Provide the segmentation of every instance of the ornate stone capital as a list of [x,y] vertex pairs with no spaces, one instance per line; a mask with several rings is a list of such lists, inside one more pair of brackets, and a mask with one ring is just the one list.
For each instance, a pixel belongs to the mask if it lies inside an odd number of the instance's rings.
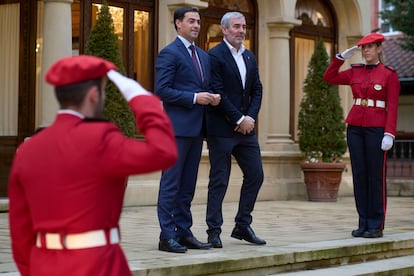
[[297,25],[301,25],[301,21],[296,19],[286,20],[286,18],[272,18],[266,22],[268,28],[270,33],[270,38],[284,38],[288,39],[290,30]]

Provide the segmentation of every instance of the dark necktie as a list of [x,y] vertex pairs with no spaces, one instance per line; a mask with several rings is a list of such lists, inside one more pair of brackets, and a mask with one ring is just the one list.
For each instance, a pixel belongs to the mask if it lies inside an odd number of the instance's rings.
[[190,45],[189,47],[191,51],[191,53],[192,59],[198,75],[201,81],[202,81],[202,75],[200,67],[196,56],[195,49],[194,45]]

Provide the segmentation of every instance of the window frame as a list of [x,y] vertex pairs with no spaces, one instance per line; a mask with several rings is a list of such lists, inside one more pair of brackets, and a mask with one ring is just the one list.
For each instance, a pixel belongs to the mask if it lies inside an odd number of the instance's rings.
[[[119,0],[117,1],[107,1],[108,6],[113,6],[125,9],[124,10],[123,33],[123,42],[121,51],[122,55],[122,60],[126,73],[130,77],[134,77],[134,11],[138,10],[148,12],[149,16],[148,32],[149,36],[148,43],[148,54],[149,58],[147,67],[150,87],[145,87],[148,89],[153,90],[154,82],[155,62],[158,32],[158,28],[154,28],[158,22],[157,10],[158,8],[158,1],[142,0]],[[82,0],[80,3],[80,16],[79,49],[79,53],[83,54],[85,50],[87,41],[91,28],[91,20],[92,4],[103,4],[103,1],[97,0]]]
[[337,29],[338,23],[337,16],[333,7],[333,6],[329,0],[317,0],[320,1],[330,14],[332,18],[332,26],[328,27],[324,27],[316,25],[303,24],[295,27],[290,31],[290,88],[290,121],[289,125],[291,137],[296,141],[297,139],[297,115],[299,111],[296,107],[296,92],[295,79],[296,81],[295,68],[296,61],[295,54],[295,38],[301,38],[310,39],[315,41],[315,47],[318,40],[322,38],[325,43],[328,42],[332,44],[331,51],[328,55],[332,58],[338,50],[338,34]]

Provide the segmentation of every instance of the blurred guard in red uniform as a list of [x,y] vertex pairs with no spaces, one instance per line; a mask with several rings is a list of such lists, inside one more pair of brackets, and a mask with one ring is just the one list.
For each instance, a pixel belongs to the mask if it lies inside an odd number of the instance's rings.
[[[119,222],[128,175],[144,173],[168,168],[177,160],[177,152],[173,132],[169,119],[162,109],[159,98],[144,90],[137,82],[118,73],[114,64],[100,58],[81,55],[62,59],[53,64],[46,74],[46,81],[55,86],[55,94],[60,105],[60,109],[53,124],[20,145],[14,159],[9,181],[10,219],[10,227],[13,256],[21,275],[88,275],[131,275],[126,258],[120,246]],[[145,140],[141,141],[125,137],[116,126],[108,121],[101,119],[105,98],[106,75],[114,82],[128,103],[135,115],[137,127],[144,132]]]
[[[347,117],[347,140],[352,168],[354,192],[357,212],[359,216],[359,228],[351,232],[354,237],[376,238],[382,237],[383,233],[386,210],[386,152],[392,147],[396,132],[398,101],[400,90],[400,84],[396,72],[382,63],[382,48],[381,43],[384,39],[384,35],[373,33],[364,37],[354,46],[337,55],[325,72],[324,78],[328,83],[343,85],[350,85],[353,93],[353,105]],[[339,72],[339,69],[345,60],[353,56],[360,46],[366,64],[353,64],[349,69]]]

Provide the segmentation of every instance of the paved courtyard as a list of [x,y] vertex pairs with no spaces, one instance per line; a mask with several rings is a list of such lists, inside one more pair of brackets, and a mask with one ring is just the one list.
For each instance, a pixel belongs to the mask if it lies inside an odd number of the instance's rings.
[[[256,234],[267,241],[267,247],[275,247],[292,244],[352,238],[350,233],[357,225],[357,217],[353,197],[340,197],[337,202],[283,201],[263,201],[257,202],[253,216],[254,220],[252,226]],[[171,257],[183,255],[157,251],[159,230],[156,210],[155,206],[124,208],[121,220],[122,245],[130,264],[131,269],[142,267],[149,263],[163,265],[171,261]],[[384,235],[414,231],[414,197],[389,197],[387,214]],[[231,238],[230,234],[234,224],[234,218],[237,208],[237,203],[225,203],[223,207],[224,213],[224,219],[223,232],[221,236],[223,243],[223,249],[197,250],[189,250],[186,256],[190,255],[194,258],[204,258],[206,254],[215,251],[225,254],[234,255],[242,254],[252,248],[253,245]],[[0,273],[17,271],[11,256],[8,224],[8,213],[0,213]],[[205,203],[192,206],[194,220],[193,231],[196,237],[202,241],[206,241],[205,210]]]

